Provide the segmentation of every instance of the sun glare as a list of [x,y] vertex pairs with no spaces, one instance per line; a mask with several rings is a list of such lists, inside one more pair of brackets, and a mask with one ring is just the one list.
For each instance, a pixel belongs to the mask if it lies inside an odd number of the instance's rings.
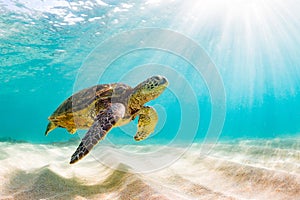
[[[296,9],[292,8],[293,3],[280,0],[228,0],[224,1],[218,0],[202,0],[198,1],[187,1],[182,3],[181,12],[178,17],[174,22],[174,27],[179,24],[184,27],[186,32],[196,36],[199,41],[206,49],[222,73],[226,74],[224,78],[232,83],[229,91],[246,98],[251,105],[255,101],[263,102],[263,98],[267,94],[273,93],[276,97],[281,98],[287,95],[295,95],[296,85],[299,85],[299,69],[293,65],[298,58],[296,54],[299,50],[299,39],[296,35],[299,22],[292,16]],[[180,18],[187,15],[187,18]]]

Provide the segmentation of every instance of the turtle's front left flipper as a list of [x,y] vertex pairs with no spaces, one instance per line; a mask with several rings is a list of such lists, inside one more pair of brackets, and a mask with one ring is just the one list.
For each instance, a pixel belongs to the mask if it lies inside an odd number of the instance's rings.
[[145,106],[140,110],[138,114],[139,116],[138,125],[138,129],[136,134],[134,137],[134,138],[136,141],[140,141],[146,139],[154,130],[158,121],[158,115],[154,108],[147,106]]
[[125,108],[123,104],[119,103],[114,103],[109,107],[105,110],[101,111],[97,116],[95,121],[86,134],[83,138],[80,144],[75,152],[72,156],[71,159],[70,164],[72,164],[83,158],[84,156],[88,154],[93,147],[101,140],[102,140],[115,124],[121,119],[122,119],[125,113]]

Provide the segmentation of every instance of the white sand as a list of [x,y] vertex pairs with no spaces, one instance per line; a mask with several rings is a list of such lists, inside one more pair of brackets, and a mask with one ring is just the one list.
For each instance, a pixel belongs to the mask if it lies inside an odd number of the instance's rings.
[[[283,145],[278,141],[278,145],[273,141],[272,145],[267,141],[260,143],[249,141],[243,141],[236,143],[218,144],[208,156],[200,158],[199,153],[200,145],[196,144],[187,152],[166,166],[150,162],[159,162],[157,158],[153,159],[148,158],[149,154],[156,152],[166,153],[163,148],[156,146],[128,146],[119,148],[123,151],[143,155],[144,160],[134,160],[128,161],[128,157],[121,156],[117,158],[109,152],[114,148],[104,145],[100,148],[96,148],[94,153],[74,165],[68,165],[71,154],[76,150],[76,145],[42,145],[22,143],[14,144],[4,142],[0,143],[0,199],[114,199],[155,199],[159,200],[164,199],[269,199],[300,199],[300,153],[299,146]],[[115,168],[110,168],[95,160],[98,155],[100,159],[108,159]],[[146,166],[157,167],[156,170],[141,173],[141,169]],[[182,148],[168,148],[175,154],[181,152]],[[167,159],[167,154],[160,158]],[[134,167],[135,163],[140,167]]]

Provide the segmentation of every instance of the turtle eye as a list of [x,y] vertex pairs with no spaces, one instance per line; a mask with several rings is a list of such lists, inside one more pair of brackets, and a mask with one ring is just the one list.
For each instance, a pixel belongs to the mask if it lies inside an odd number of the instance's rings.
[[162,77],[156,76],[151,77],[155,80],[153,81],[159,81],[161,78]]

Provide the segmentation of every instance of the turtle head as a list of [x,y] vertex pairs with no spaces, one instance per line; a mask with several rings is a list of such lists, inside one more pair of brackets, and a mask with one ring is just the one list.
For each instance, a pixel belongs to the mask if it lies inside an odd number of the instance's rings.
[[132,96],[136,101],[137,99],[140,105],[141,105],[147,102],[156,98],[165,90],[168,85],[169,84],[167,79],[163,76],[157,75],[149,78],[138,85],[134,88],[134,92]]

